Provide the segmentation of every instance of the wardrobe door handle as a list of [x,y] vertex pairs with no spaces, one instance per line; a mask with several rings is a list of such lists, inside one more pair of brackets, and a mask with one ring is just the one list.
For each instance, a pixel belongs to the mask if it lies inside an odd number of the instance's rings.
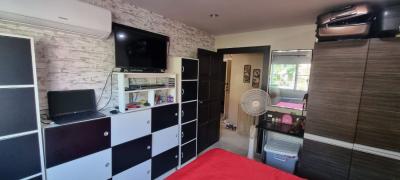
[[109,167],[110,163],[108,161],[105,165],[105,167]]
[[185,69],[183,65],[182,68],[182,74],[185,70]]
[[185,137],[184,136],[184,132],[181,132],[181,138]]
[[175,159],[179,158],[178,157],[178,155],[175,155]]
[[151,146],[147,146],[147,148],[145,149],[150,150],[151,148]]
[[184,95],[185,91],[183,88],[181,91],[182,93],[180,94]]
[[173,114],[176,116],[178,116],[178,113]]
[[103,134],[104,136],[108,136],[109,134],[108,130],[107,132],[106,130]]
[[182,110],[181,113],[181,117],[184,117],[184,110]]

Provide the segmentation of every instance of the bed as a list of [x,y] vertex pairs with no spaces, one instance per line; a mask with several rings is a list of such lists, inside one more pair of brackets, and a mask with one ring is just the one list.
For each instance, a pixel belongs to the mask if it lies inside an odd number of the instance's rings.
[[291,180],[300,180],[301,178],[269,166],[227,151],[225,150],[216,148],[211,150],[200,156],[195,160],[177,171],[168,177],[167,176],[167,180],[214,180],[212,179],[221,180]]

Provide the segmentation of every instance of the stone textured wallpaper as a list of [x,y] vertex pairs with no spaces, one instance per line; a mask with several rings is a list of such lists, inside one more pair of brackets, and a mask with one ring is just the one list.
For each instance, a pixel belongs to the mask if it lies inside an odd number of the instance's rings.
[[[47,108],[47,101],[46,94],[48,90],[92,89],[95,89],[97,97],[99,96],[106,80],[107,76],[115,65],[114,52],[114,41],[112,35],[107,39],[96,39],[79,35],[66,33],[59,31],[0,21],[0,33],[21,35],[33,37],[35,41],[35,48],[37,69],[40,97],[40,106],[44,114]],[[136,6],[130,0],[81,0],[88,3],[108,9],[112,11],[113,21],[119,23],[157,33],[166,35],[170,37],[170,50],[170,56],[196,57],[197,48],[214,49],[214,37],[208,33],[174,20],[170,19]],[[110,94],[110,86],[108,85],[98,107],[102,107],[106,102]],[[109,106],[117,105],[113,101]]]

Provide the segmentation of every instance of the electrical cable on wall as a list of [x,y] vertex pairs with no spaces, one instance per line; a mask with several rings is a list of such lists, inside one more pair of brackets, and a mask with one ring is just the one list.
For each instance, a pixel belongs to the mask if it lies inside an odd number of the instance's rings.
[[102,108],[98,109],[98,111],[101,111],[107,107],[111,101],[113,93],[113,77],[114,67],[108,75],[104,86],[101,93],[98,101],[97,102],[96,106],[98,107],[101,100],[103,96],[105,90],[108,83],[109,79],[111,79],[110,92],[110,96],[107,102]]

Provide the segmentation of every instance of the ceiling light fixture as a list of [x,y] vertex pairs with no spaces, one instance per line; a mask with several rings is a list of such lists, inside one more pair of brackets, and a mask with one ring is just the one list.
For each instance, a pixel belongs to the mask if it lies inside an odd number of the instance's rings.
[[211,18],[215,18],[219,17],[219,14],[213,13],[209,15],[210,17]]

